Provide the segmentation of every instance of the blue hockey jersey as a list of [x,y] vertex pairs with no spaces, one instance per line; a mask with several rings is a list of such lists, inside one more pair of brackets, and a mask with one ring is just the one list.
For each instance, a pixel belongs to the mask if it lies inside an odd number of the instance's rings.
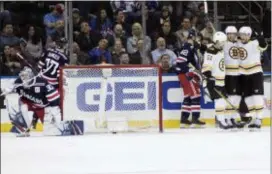
[[43,72],[42,77],[46,79],[49,83],[53,85],[57,85],[58,83],[59,71],[60,67],[64,66],[69,64],[69,60],[67,56],[60,51],[56,49],[54,49],[48,48],[43,54],[40,61],[39,62],[38,66],[41,70]]
[[[36,77],[31,83],[33,83],[28,87],[20,86],[17,88],[16,89],[16,93],[18,93],[21,97],[21,99],[26,101],[32,104],[34,107],[39,108],[43,108],[47,106],[59,106],[60,102],[60,96],[58,91],[50,84],[44,79],[40,77]],[[14,82],[16,86],[21,84],[23,83],[20,77],[19,77]]]
[[190,67],[189,66],[190,62],[196,69],[200,69],[200,66],[198,62],[198,59],[196,50],[197,50],[193,45],[189,43],[185,43],[183,47],[177,52],[176,69],[176,70],[178,74],[185,73],[189,72]]

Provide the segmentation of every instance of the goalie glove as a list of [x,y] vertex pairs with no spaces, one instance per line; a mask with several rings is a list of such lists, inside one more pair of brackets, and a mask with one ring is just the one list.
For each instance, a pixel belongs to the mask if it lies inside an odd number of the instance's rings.
[[1,96],[10,94],[11,93],[14,91],[14,87],[12,86],[13,87],[9,87],[2,89],[3,91],[1,94]]

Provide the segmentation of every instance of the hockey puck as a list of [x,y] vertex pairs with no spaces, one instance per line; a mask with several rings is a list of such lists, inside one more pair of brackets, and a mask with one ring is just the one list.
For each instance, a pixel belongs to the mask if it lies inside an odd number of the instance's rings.
[[112,134],[117,134],[117,132],[112,132]]

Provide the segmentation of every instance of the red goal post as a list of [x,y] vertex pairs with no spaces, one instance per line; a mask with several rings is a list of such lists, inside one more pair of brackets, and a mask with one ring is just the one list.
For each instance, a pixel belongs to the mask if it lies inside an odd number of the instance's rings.
[[83,120],[84,122],[86,132],[94,132],[100,128],[107,129],[110,127],[118,130],[118,125],[124,126],[125,123],[129,130],[156,130],[163,132],[162,99],[162,75],[161,68],[156,65],[95,65],[93,66],[85,65],[83,66],[65,66],[60,69],[60,87],[59,87],[61,99],[62,120]]

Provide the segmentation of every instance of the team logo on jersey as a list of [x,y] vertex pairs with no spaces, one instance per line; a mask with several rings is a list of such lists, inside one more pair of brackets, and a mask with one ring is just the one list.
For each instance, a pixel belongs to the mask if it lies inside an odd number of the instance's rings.
[[245,60],[246,59],[248,55],[247,50],[242,47],[239,47],[239,56],[241,60]]
[[229,50],[229,54],[232,59],[239,59],[239,48],[237,47],[231,47]]
[[223,71],[225,70],[225,66],[224,59],[222,58],[219,63],[219,68],[222,72]]
[[34,89],[35,93],[40,93],[40,87],[35,87]]

